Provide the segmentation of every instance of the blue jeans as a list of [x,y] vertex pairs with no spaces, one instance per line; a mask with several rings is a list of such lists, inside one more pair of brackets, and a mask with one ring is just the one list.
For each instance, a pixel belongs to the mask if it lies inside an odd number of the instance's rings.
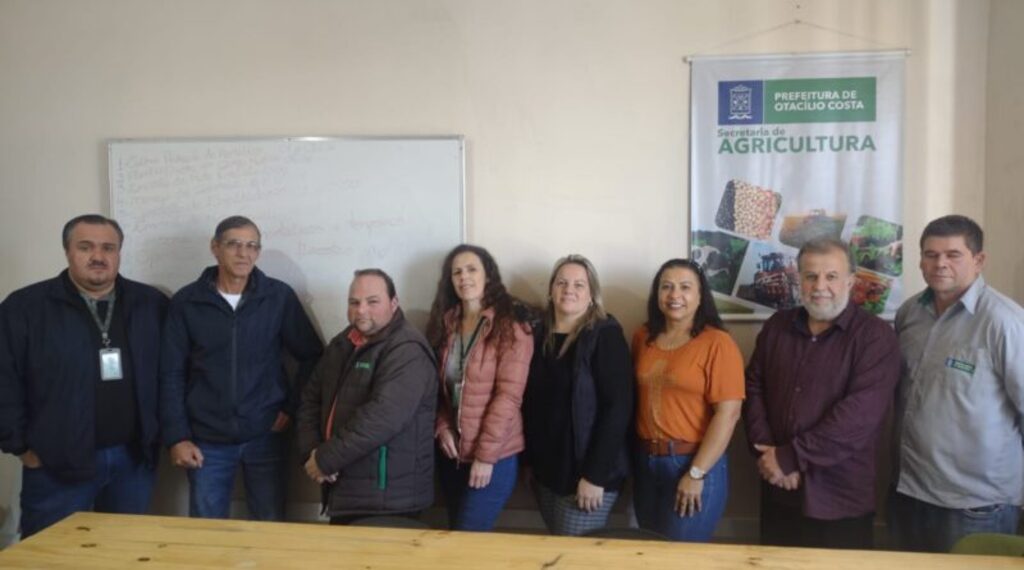
[[947,553],[960,538],[975,533],[993,533],[1016,534],[1020,516],[1020,507],[1008,504],[997,504],[969,509],[952,509],[941,507],[892,491],[889,496],[888,521],[890,547],[900,550]]
[[190,484],[190,516],[201,518],[228,518],[236,470],[241,467],[245,484],[247,504],[250,518],[254,520],[281,521],[284,517],[285,491],[285,466],[284,435],[277,433],[270,433],[240,444],[226,444],[195,441],[203,455],[203,467],[187,471]]
[[125,445],[103,448],[95,452],[95,475],[91,480],[80,482],[65,482],[50,474],[45,467],[31,469],[23,467],[23,482],[20,500],[21,510],[21,538],[25,539],[75,512],[92,510],[111,513],[143,514],[148,509],[155,481],[155,471],[136,459]]
[[514,455],[500,460],[494,464],[490,483],[482,489],[469,488],[468,481],[471,464],[455,462],[438,452],[438,467],[442,489],[446,501],[450,528],[454,530],[483,531],[492,530],[498,517],[512,493],[516,483],[518,468],[518,457]]
[[675,509],[677,486],[683,475],[689,470],[693,455],[674,455],[656,456],[641,452],[634,452],[634,507],[639,526],[677,541],[706,542],[710,540],[718,522],[724,512],[728,490],[728,473],[727,460],[724,455],[705,475],[701,497],[702,509],[696,515],[680,516]]

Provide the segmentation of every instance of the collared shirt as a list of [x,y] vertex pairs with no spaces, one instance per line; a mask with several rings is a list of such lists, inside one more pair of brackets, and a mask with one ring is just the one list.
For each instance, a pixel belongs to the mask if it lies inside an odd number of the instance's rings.
[[743,415],[749,442],[776,446],[776,455],[781,468],[787,474],[798,470],[801,474],[800,488],[794,492],[770,487],[769,500],[785,505],[801,506],[806,517],[828,520],[861,516],[875,511],[876,454],[883,422],[892,400],[899,375],[899,353],[895,332],[883,321],[850,303],[828,330],[813,336],[808,328],[806,310],[802,308],[779,311],[766,322],[757,339],[754,353],[746,372],[747,397]]
[[1021,505],[1024,499],[1024,444],[1020,427],[1024,410],[1024,308],[988,286],[980,275],[962,296],[940,316],[936,313],[931,290],[926,290],[906,301],[897,313],[896,322],[903,358],[903,371],[898,400],[900,471],[897,490],[914,498],[947,508],[965,509],[1000,503]]

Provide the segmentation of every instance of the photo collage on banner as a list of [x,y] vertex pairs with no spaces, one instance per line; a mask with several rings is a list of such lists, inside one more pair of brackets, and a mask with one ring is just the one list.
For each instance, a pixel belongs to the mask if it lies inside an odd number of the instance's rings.
[[767,318],[773,311],[799,305],[799,282],[795,256],[807,240],[828,236],[849,242],[857,271],[851,299],[871,312],[890,319],[902,300],[902,137],[904,52],[694,58],[691,62],[691,131],[690,256],[703,267],[721,313],[728,318]]

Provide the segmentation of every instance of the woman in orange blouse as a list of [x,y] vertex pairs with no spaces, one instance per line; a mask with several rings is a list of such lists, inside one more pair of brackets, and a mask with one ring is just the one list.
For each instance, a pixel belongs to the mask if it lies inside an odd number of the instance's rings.
[[744,392],[743,359],[737,345],[724,329],[705,277],[697,264],[687,259],[672,259],[663,264],[653,280],[648,301],[648,321],[634,334],[632,346],[637,379],[637,443],[634,455],[634,506],[640,527],[679,541],[709,541],[724,510],[728,487],[728,473],[725,452],[739,416]]

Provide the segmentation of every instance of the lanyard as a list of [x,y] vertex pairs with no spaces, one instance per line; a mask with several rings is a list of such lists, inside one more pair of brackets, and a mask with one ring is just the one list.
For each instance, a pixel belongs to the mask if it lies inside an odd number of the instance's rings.
[[108,301],[108,305],[104,321],[100,321],[97,305],[99,301],[91,297],[83,296],[90,313],[101,334],[102,342],[104,348],[109,348],[110,344],[109,331],[111,324],[116,296],[115,291],[111,291],[105,299]]
[[484,320],[482,316],[478,321],[471,336],[468,344],[464,344],[462,331],[460,326],[459,335],[459,356],[460,354],[459,368],[460,372],[464,372],[465,368],[465,361],[475,342]]

